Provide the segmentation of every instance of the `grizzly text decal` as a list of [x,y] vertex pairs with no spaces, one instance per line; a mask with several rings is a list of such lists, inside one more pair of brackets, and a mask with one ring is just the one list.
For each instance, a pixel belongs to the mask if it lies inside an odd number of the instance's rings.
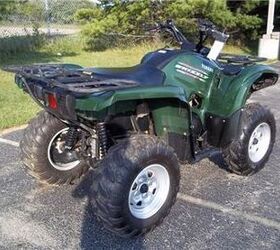
[[203,82],[204,82],[209,78],[208,73],[199,69],[197,69],[187,64],[180,62],[178,62],[175,67],[177,72],[178,72],[191,77],[195,79],[197,79]]

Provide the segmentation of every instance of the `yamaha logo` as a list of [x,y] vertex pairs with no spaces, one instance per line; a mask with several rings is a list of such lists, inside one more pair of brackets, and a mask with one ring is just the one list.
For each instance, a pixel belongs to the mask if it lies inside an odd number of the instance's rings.
[[210,67],[202,63],[202,68],[210,72],[213,72],[214,71],[213,68]]

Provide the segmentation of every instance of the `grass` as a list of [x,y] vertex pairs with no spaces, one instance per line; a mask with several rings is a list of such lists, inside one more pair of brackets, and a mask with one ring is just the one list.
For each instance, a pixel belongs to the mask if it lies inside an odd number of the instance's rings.
[[[127,49],[113,49],[102,52],[86,52],[82,50],[82,42],[76,37],[70,39],[60,38],[52,42],[37,52],[30,52],[21,54],[17,54],[5,59],[1,58],[0,65],[13,64],[49,63],[51,62],[68,63],[72,63],[79,64],[83,66],[92,66],[115,67],[130,66],[138,63],[145,53],[164,46],[162,44],[152,45],[147,44],[134,46]],[[13,75],[0,70],[0,130],[14,126],[25,124],[39,111],[39,107],[34,103],[28,95],[23,93],[14,83]],[[237,54],[248,54],[248,50],[237,48],[233,46],[229,46],[225,48],[225,52]]]
[[5,62],[5,59],[13,55],[17,55],[20,53],[25,53],[33,51],[40,47],[40,43],[41,45],[44,40],[44,36],[34,36],[27,35],[23,36],[19,36],[9,37],[0,38],[0,63]]
[[[71,41],[60,39],[59,40],[49,45],[37,52],[31,52],[13,56],[3,62],[2,65],[13,64],[47,63],[53,62],[66,63],[66,62],[78,64],[85,66],[101,66],[108,67],[119,66],[119,67],[132,65],[138,63],[144,54],[148,51],[154,50],[158,46],[147,46],[149,45],[138,46],[128,49],[116,49],[103,52],[86,52],[81,49],[81,44],[75,39]],[[7,73],[1,70],[0,71],[0,130],[3,129],[27,123],[40,109],[27,94],[23,93],[14,83],[14,78],[13,74]]]

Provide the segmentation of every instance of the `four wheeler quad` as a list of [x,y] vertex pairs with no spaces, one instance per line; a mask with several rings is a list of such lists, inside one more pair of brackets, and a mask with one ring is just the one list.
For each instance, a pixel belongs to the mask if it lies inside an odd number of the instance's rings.
[[[228,36],[218,30],[211,22],[199,20],[200,41],[196,46],[188,41],[170,21],[157,26],[155,30],[165,30],[172,34],[180,45],[180,49],[162,49],[146,54],[140,64],[129,68],[85,68],[75,65],[66,64],[58,65],[51,64],[14,67],[6,67],[7,71],[16,72],[16,84],[28,93],[44,110],[29,123],[21,143],[22,159],[31,175],[43,182],[51,184],[69,184],[87,172],[89,167],[94,167],[95,175],[89,196],[96,215],[109,229],[119,235],[128,237],[145,233],[157,226],[168,214],[176,199],[176,195],[179,189],[180,174],[179,163],[193,163],[205,157],[209,157],[214,151],[221,150],[230,170],[236,174],[249,175],[259,171],[266,163],[272,150],[275,139],[275,119],[268,109],[256,103],[247,104],[247,100],[253,92],[275,84],[278,76],[272,67],[255,63],[262,59],[242,56],[219,55]],[[215,39],[214,45],[209,49],[202,45],[208,36]]]

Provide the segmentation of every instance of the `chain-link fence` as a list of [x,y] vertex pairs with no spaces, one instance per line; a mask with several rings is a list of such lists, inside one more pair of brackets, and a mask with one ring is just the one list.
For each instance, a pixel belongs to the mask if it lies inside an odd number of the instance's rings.
[[82,8],[89,8],[94,5],[95,1],[91,0],[0,0],[0,38],[18,36],[23,36],[41,33],[41,34],[54,35],[64,35],[79,33],[80,28],[75,20],[75,15],[76,11]]

